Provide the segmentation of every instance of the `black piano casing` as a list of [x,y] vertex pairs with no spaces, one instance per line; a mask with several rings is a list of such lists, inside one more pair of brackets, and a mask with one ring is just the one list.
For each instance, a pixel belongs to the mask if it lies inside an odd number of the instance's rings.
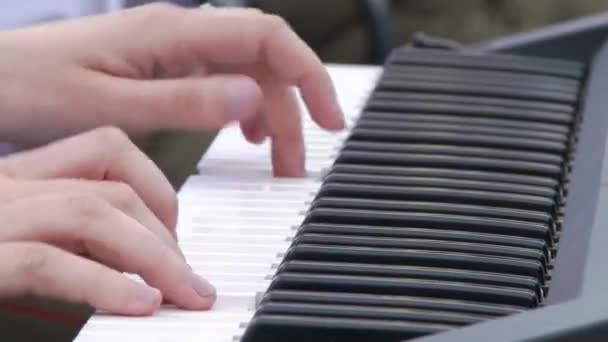
[[608,336],[608,274],[605,269],[608,262],[608,151],[606,147],[607,140],[608,118],[608,45],[604,45],[589,64],[587,81],[581,95],[582,120],[572,171],[561,239],[550,291],[543,307],[473,325],[460,329],[428,336],[414,340],[422,342],[475,341],[604,341]]

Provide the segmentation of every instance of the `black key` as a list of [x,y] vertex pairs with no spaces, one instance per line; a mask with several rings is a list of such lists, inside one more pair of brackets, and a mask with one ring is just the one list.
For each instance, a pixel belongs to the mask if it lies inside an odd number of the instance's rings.
[[[482,86],[518,89],[524,90],[552,92],[570,94],[576,94],[578,89],[577,84],[540,82],[537,80],[529,78],[527,79],[520,77],[484,77],[485,75],[476,74],[476,71],[465,71],[448,73],[439,71],[430,73],[424,73],[416,71],[408,74],[400,73],[391,73],[386,70],[382,76],[381,83],[387,81],[402,81],[427,82],[440,83],[450,85],[458,84],[459,85]],[[511,74],[509,75],[522,76],[517,74]]]
[[364,225],[426,228],[447,229],[496,234],[500,234],[541,239],[551,246],[553,241],[553,233],[550,227],[539,223],[491,218],[487,218],[471,216],[430,213],[370,210],[318,208],[309,211],[304,220],[304,224],[309,223],[359,224]]
[[510,137],[516,137],[549,140],[563,142],[568,141],[568,137],[564,134],[551,132],[539,132],[535,130],[518,128],[517,129],[501,127],[490,127],[482,125],[466,124],[431,123],[409,122],[402,122],[399,120],[381,120],[362,117],[357,123],[357,128],[366,129],[381,129],[389,131],[393,130],[404,131],[426,131],[449,132],[472,134],[476,133]]
[[455,95],[436,93],[408,92],[409,91],[395,91],[377,89],[369,95],[368,101],[373,100],[391,100],[405,102],[424,102],[435,103],[483,106],[489,106],[507,109],[513,109],[536,110],[548,113],[559,113],[568,115],[572,115],[576,112],[574,106],[566,104],[541,101],[527,100],[497,97],[481,96],[459,95]]
[[331,169],[332,172],[344,172],[360,174],[390,175],[403,176],[418,176],[437,177],[455,179],[461,179],[493,181],[551,187],[552,188],[558,188],[558,181],[552,178],[543,176],[536,176],[517,174],[510,174],[498,172],[471,170],[464,170],[456,168],[435,168],[413,167],[405,167],[381,165],[349,163],[336,162]]
[[511,235],[506,235],[483,233],[450,229],[437,229],[423,228],[380,226],[351,224],[306,223],[299,228],[299,234],[312,233],[325,234],[373,236],[422,239],[437,239],[451,241],[492,244],[517,247],[535,249],[543,251],[546,259],[549,259],[550,255],[546,242],[541,239],[522,237]]
[[496,107],[535,110],[567,114],[571,115],[575,112],[575,108],[571,105],[541,101],[514,99],[500,97],[478,96],[456,95],[414,92],[394,91],[377,89],[370,94],[370,99],[399,100],[397,101],[422,101],[434,103],[462,104],[469,105],[487,105]]
[[308,303],[323,303],[341,305],[361,305],[391,307],[401,307],[419,309],[437,310],[451,312],[459,312],[495,316],[503,316],[521,312],[521,308],[504,305],[491,304],[491,305],[468,301],[461,301],[422,297],[394,296],[357,293],[324,292],[318,291],[302,291],[274,290],[265,294],[260,303],[279,301]]
[[321,208],[340,208],[355,209],[384,210],[406,212],[418,212],[437,213],[461,215],[475,216],[537,222],[552,227],[555,225],[552,216],[544,212],[538,211],[530,211],[478,205],[468,205],[437,202],[402,201],[354,198],[334,197],[319,197],[309,204],[310,209]]
[[353,342],[374,341],[399,342],[404,339],[408,339],[441,332],[455,328],[454,326],[404,322],[398,322],[387,320],[359,319],[351,319],[320,317],[275,315],[260,315],[254,317],[248,325],[248,328],[240,341],[245,342],[308,342],[312,341],[325,342]]
[[458,146],[473,146],[498,148],[519,149],[531,151],[538,151],[559,154],[565,153],[567,148],[566,144],[562,142],[548,141],[537,139],[497,136],[485,134],[469,134],[434,131],[421,132],[411,131],[392,131],[377,129],[373,129],[359,128],[355,127],[351,132],[349,139],[354,139],[366,141],[391,142],[414,143],[452,144]]
[[440,145],[401,143],[363,142],[361,141],[350,140],[345,142],[342,149],[352,151],[366,151],[389,152],[420,154],[433,154],[490,158],[496,158],[510,160],[518,160],[559,165],[564,162],[563,157],[555,154],[515,150],[476,147],[462,146]]
[[517,85],[541,87],[542,88],[559,90],[576,92],[580,86],[580,81],[551,76],[495,71],[465,69],[437,67],[410,66],[406,65],[389,65],[384,68],[383,76],[388,77],[403,78],[424,79],[428,77],[439,80],[451,80],[472,79],[484,82],[503,84],[506,82],[513,83]]
[[494,127],[519,128],[532,129],[541,131],[567,134],[571,131],[570,127],[564,124],[559,124],[539,122],[516,119],[502,119],[496,118],[476,117],[472,115],[465,116],[459,115],[441,114],[427,113],[421,114],[413,112],[388,112],[367,110],[361,113],[360,118],[383,120],[397,120],[401,122],[421,122],[434,123],[457,124],[461,124],[484,125]]
[[321,304],[299,303],[269,302],[260,305],[257,310],[257,314],[262,315],[296,315],[318,317],[352,318],[394,320],[404,322],[417,322],[437,324],[464,325],[473,324],[491,318],[486,316],[466,314],[404,308],[387,308],[370,306],[354,305],[341,305]]
[[537,279],[529,277],[508,275],[487,272],[465,271],[446,268],[430,267],[418,267],[402,265],[388,265],[374,264],[301,261],[296,260],[286,262],[280,265],[279,272],[329,274],[342,275],[376,276],[385,277],[402,277],[412,279],[418,279],[435,280],[488,285],[506,287],[524,288],[535,292],[540,299],[543,295]]
[[578,97],[576,93],[554,90],[539,89],[522,87],[518,88],[510,86],[506,86],[474,83],[473,82],[449,83],[440,81],[399,79],[388,77],[383,77],[376,87],[381,90],[402,91],[415,91],[435,93],[474,95],[532,100],[537,100],[569,104],[576,104]]
[[557,194],[555,190],[551,188],[500,182],[477,181],[467,180],[459,180],[431,177],[386,176],[380,175],[368,175],[331,172],[324,178],[325,184],[340,183],[374,184],[383,185],[409,186],[420,187],[433,187],[476,190],[535,195],[554,199]]
[[456,52],[426,49],[409,49],[405,50],[397,50],[388,59],[388,65],[423,65],[441,67],[456,67],[468,69],[487,70],[499,70],[516,73],[548,75],[561,77],[569,79],[579,79],[583,77],[585,69],[583,64],[577,62],[536,57],[509,55],[502,54],[498,55],[493,55],[470,53],[463,51]]
[[548,263],[541,250],[488,244],[457,242],[447,240],[427,239],[396,238],[392,237],[370,237],[370,236],[323,234],[305,233],[295,237],[293,244],[330,245],[351,246],[410,249],[420,250],[452,252],[505,257],[513,258],[534,260],[540,262],[545,269]]
[[342,150],[336,159],[336,163],[383,165],[403,167],[422,167],[467,169],[472,170],[496,172],[507,172],[537,176],[557,178],[563,173],[562,169],[559,165],[515,160],[508,160],[495,158],[465,157],[449,155],[383,152],[369,151],[360,151]]
[[429,296],[440,298],[462,300],[471,300],[481,302],[503,304],[532,308],[537,306],[539,299],[533,291],[523,289],[483,285],[466,284],[462,283],[441,281],[429,281],[401,278],[352,276],[342,275],[310,274],[283,272],[274,277],[269,287],[269,292],[276,289],[285,290],[302,290],[309,291],[313,290],[343,292],[357,293],[361,292],[373,294],[404,295]]
[[376,99],[372,98],[365,104],[365,111],[387,111],[403,113],[424,113],[457,115],[465,117],[476,117],[497,119],[526,120],[535,122],[568,125],[574,122],[574,115],[567,113],[515,108],[508,108],[485,105],[459,104],[437,102],[437,103],[422,101],[409,101]]
[[434,201],[450,203],[462,204],[485,205],[528,210],[537,210],[552,214],[556,212],[555,203],[550,199],[544,197],[519,194],[498,193],[486,191],[468,190],[460,190],[444,188],[392,186],[345,183],[324,184],[319,191],[318,197],[326,196],[333,197],[354,197],[371,199],[394,200],[407,200]]
[[548,132],[560,134],[569,134],[571,129],[568,125],[562,124],[558,124],[512,119],[498,119],[482,117],[454,115],[450,114],[440,114],[426,113],[422,114],[413,112],[386,112],[369,110],[361,113],[359,119],[382,120],[392,120],[402,122],[417,122],[453,124],[468,124],[482,126],[496,127],[533,129],[540,132]]
[[545,273],[541,264],[535,261],[500,257],[494,257],[464,253],[442,252],[385,248],[359,247],[307,245],[302,244],[290,247],[285,256],[285,261],[292,260],[325,261],[401,265],[454,268],[463,270],[482,271],[534,277],[538,279],[543,286],[545,283]]

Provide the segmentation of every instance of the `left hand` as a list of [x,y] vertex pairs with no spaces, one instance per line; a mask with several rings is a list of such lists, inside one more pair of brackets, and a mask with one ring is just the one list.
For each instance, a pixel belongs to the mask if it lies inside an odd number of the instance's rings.
[[325,129],[338,130],[345,126],[329,75],[316,55],[279,17],[248,9],[185,9],[165,4],[154,4],[108,14],[0,33],[0,138],[22,144],[39,144],[104,125],[118,126],[131,135],[166,129],[220,129],[230,122],[240,122],[243,133],[250,142],[259,143],[268,136],[272,139],[272,156],[275,176],[301,176],[305,175],[303,138],[298,106],[292,87],[298,87],[312,119]]
[[[19,153],[0,159],[0,295],[0,299],[12,298],[27,294],[74,302],[85,302],[96,308],[113,313],[132,315],[148,315],[159,309],[162,300],[183,309],[202,310],[212,307],[217,297],[215,288],[188,266],[176,240],[177,200],[175,192],[160,170],[116,128],[103,127],[61,140],[37,149]],[[121,273],[138,274],[146,283],[137,282]]]

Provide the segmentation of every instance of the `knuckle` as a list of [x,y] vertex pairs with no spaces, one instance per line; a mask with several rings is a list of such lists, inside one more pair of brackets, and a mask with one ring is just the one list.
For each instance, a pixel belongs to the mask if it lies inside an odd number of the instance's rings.
[[120,22],[120,29],[133,30],[143,29],[149,32],[161,32],[165,25],[170,25],[181,20],[181,15],[179,15],[185,11],[185,9],[177,5],[163,1],[161,2],[157,1],[139,6],[135,6],[129,9],[123,11],[119,11],[118,14],[122,19]]
[[112,147],[115,147],[115,145],[121,145],[119,146],[125,145],[130,143],[130,140],[128,136],[124,131],[117,127],[111,126],[104,126],[94,130],[93,133],[101,143],[105,144],[109,144],[108,143],[112,144]]
[[107,211],[108,204],[101,199],[92,196],[74,195],[75,196],[70,195],[65,198],[66,205],[72,209],[74,217],[78,222],[82,222],[84,228],[93,222],[97,222],[103,219]]
[[170,108],[173,108],[184,113],[189,116],[190,113],[195,113],[201,110],[205,113],[210,101],[209,96],[202,96],[191,87],[186,85],[178,85],[176,84],[170,92],[168,104]]
[[276,30],[289,29],[290,27],[287,21],[282,17],[278,15],[274,14],[267,14],[265,16],[268,23],[269,29],[272,31]]
[[42,244],[30,243],[19,248],[19,272],[21,277],[31,282],[42,284],[47,282],[47,278],[49,274],[48,267],[50,261],[53,256],[52,249]]
[[104,147],[105,157],[109,160],[116,157],[123,152],[131,150],[136,148],[135,144],[131,140],[127,134],[119,128],[112,126],[104,126],[93,130],[93,136],[96,141],[96,145]]
[[140,201],[139,197],[132,187],[125,183],[121,182],[114,182],[105,184],[110,187],[111,196],[114,203],[119,209],[124,210],[130,210],[136,207]]
[[142,6],[141,7],[141,12],[142,16],[148,18],[152,19],[156,19],[160,17],[166,17],[180,12],[181,8],[174,4],[166,2],[156,2]]
[[243,10],[246,11],[247,14],[256,15],[264,15],[264,13],[261,9],[257,8],[250,7]]

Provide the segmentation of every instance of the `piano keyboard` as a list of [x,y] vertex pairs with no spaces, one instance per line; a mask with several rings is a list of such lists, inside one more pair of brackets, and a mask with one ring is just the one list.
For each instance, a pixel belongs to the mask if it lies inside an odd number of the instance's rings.
[[454,52],[405,50],[395,52],[384,68],[329,65],[348,124],[345,133],[321,132],[304,116],[308,177],[304,179],[272,179],[268,144],[248,145],[235,125],[222,131],[199,164],[199,174],[191,177],[179,193],[180,213],[178,228],[182,250],[195,271],[211,280],[218,289],[218,303],[208,312],[180,311],[166,307],[154,316],[137,318],[95,314],[81,331],[76,341],[298,341],[398,341],[443,332],[541,306],[551,283],[552,261],[559,244],[562,208],[567,194],[568,177],[579,119],[577,98],[584,71],[582,65],[563,61],[507,56],[467,56]]
[[[227,342],[236,340],[243,334],[245,326],[254,314],[256,297],[263,292],[295,233],[315,193],[321,184],[321,171],[330,166],[348,132],[332,133],[319,130],[309,118],[302,103],[307,168],[309,175],[306,179],[280,179],[272,178],[269,144],[251,145],[244,140],[237,125],[228,127],[220,132],[199,164],[200,174],[191,177],[179,192],[180,213],[177,228],[180,246],[194,271],[212,281],[218,292],[218,300],[214,308],[207,312],[178,311],[167,307],[152,317],[130,318],[97,314],[92,317],[81,331],[76,341],[181,341]],[[327,67],[335,83],[346,120],[352,126],[382,70],[377,67],[332,65]]]

